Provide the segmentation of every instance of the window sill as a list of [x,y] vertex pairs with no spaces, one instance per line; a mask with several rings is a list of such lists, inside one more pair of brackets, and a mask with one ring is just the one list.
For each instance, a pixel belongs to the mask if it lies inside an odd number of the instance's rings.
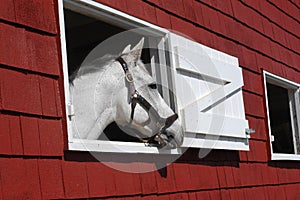
[[107,141],[93,140],[89,140],[73,139],[73,140],[69,142],[69,150],[83,151],[98,152],[122,153],[147,154],[182,154],[183,150],[180,148],[169,150],[158,150],[158,148],[154,147],[149,147],[142,143],[128,142]]
[[294,161],[299,160],[300,162],[300,155],[292,154],[287,154],[273,153],[271,156],[271,160],[296,160]]

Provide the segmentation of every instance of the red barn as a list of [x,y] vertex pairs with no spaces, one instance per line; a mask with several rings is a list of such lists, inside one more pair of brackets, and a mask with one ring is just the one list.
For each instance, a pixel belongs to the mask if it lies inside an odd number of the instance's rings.
[[[127,199],[299,199],[300,193],[300,41],[300,0],[265,0],[261,1],[241,0],[224,1],[220,0],[96,0],[0,0],[0,199],[84,199],[88,198]],[[199,49],[203,48],[211,53],[212,62],[216,59],[217,70],[232,69],[233,75],[228,83],[226,76],[221,73],[222,85],[239,82],[228,97],[240,95],[225,105],[226,118],[216,137],[205,137],[214,134],[210,129],[206,132],[192,123],[189,114],[182,115],[187,134],[199,135],[189,150],[161,153],[156,150],[149,150],[141,144],[122,142],[113,143],[122,146],[121,150],[112,148],[105,142],[97,143],[99,149],[91,143],[80,143],[73,139],[70,124],[73,106],[69,104],[69,76],[82,61],[89,51],[102,41],[125,30],[150,26],[151,33],[158,34],[147,39],[159,46],[161,41],[168,43],[170,49],[175,48],[192,63],[201,64],[202,60],[192,60],[189,53],[184,54],[183,42],[197,55]],[[155,167],[155,160],[172,159],[173,155],[178,156],[165,167],[145,173],[129,173],[121,171],[111,165],[126,168],[138,167],[140,169]],[[95,154],[88,152],[87,148],[96,148],[96,157],[100,155],[101,159],[95,159]],[[161,72],[162,80],[171,79],[167,72]],[[178,58],[180,63],[178,69],[184,68],[184,61]],[[199,149],[204,150],[204,156],[199,158]],[[169,65],[175,65],[172,55]],[[256,131],[249,136],[252,128]],[[180,105],[175,103],[175,111]],[[200,116],[205,120],[208,115]],[[212,126],[218,126],[214,120]],[[207,71],[207,77],[212,78]],[[208,145],[211,139],[213,145]]]

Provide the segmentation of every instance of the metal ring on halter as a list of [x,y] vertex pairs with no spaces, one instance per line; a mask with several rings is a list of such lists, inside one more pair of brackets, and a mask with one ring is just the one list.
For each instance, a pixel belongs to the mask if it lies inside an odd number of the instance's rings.
[[131,74],[132,73],[127,72],[125,75],[126,80],[130,83],[134,82],[133,81],[133,78]]

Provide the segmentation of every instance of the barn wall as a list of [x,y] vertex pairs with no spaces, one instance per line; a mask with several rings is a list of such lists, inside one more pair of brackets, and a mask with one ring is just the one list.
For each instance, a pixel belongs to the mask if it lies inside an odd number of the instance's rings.
[[262,69],[300,83],[300,28],[299,24],[300,14],[300,2],[296,0],[253,1],[249,0],[238,1],[208,0],[199,1],[187,0],[139,0],[133,1],[103,0],[99,1],[129,14],[163,27],[178,31],[203,44],[237,57],[243,70],[245,85],[243,92],[247,119],[256,132],[251,139],[249,152],[233,151],[213,151],[204,159],[197,158],[198,150],[189,150],[176,162],[170,165],[164,170],[143,174],[130,174],[117,171],[91,159],[87,159],[88,155],[84,153],[72,153],[64,151],[67,141],[64,109],[63,82],[60,46],[57,4],[57,0],[0,0],[0,199],[30,199],[108,197],[112,199],[118,198],[137,199],[230,199],[296,199],[300,194],[300,162],[270,161],[262,76]]

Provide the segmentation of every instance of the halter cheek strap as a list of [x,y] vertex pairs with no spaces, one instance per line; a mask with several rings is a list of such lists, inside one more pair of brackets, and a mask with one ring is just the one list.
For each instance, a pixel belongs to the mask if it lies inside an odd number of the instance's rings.
[[138,98],[138,94],[135,88],[132,75],[131,74],[129,71],[127,64],[121,56],[116,59],[116,61],[118,61],[120,63],[123,69],[125,74],[125,78],[126,80],[129,84],[130,101],[131,105],[131,113],[130,117],[132,121],[134,117],[134,111],[137,103],[136,99]]

